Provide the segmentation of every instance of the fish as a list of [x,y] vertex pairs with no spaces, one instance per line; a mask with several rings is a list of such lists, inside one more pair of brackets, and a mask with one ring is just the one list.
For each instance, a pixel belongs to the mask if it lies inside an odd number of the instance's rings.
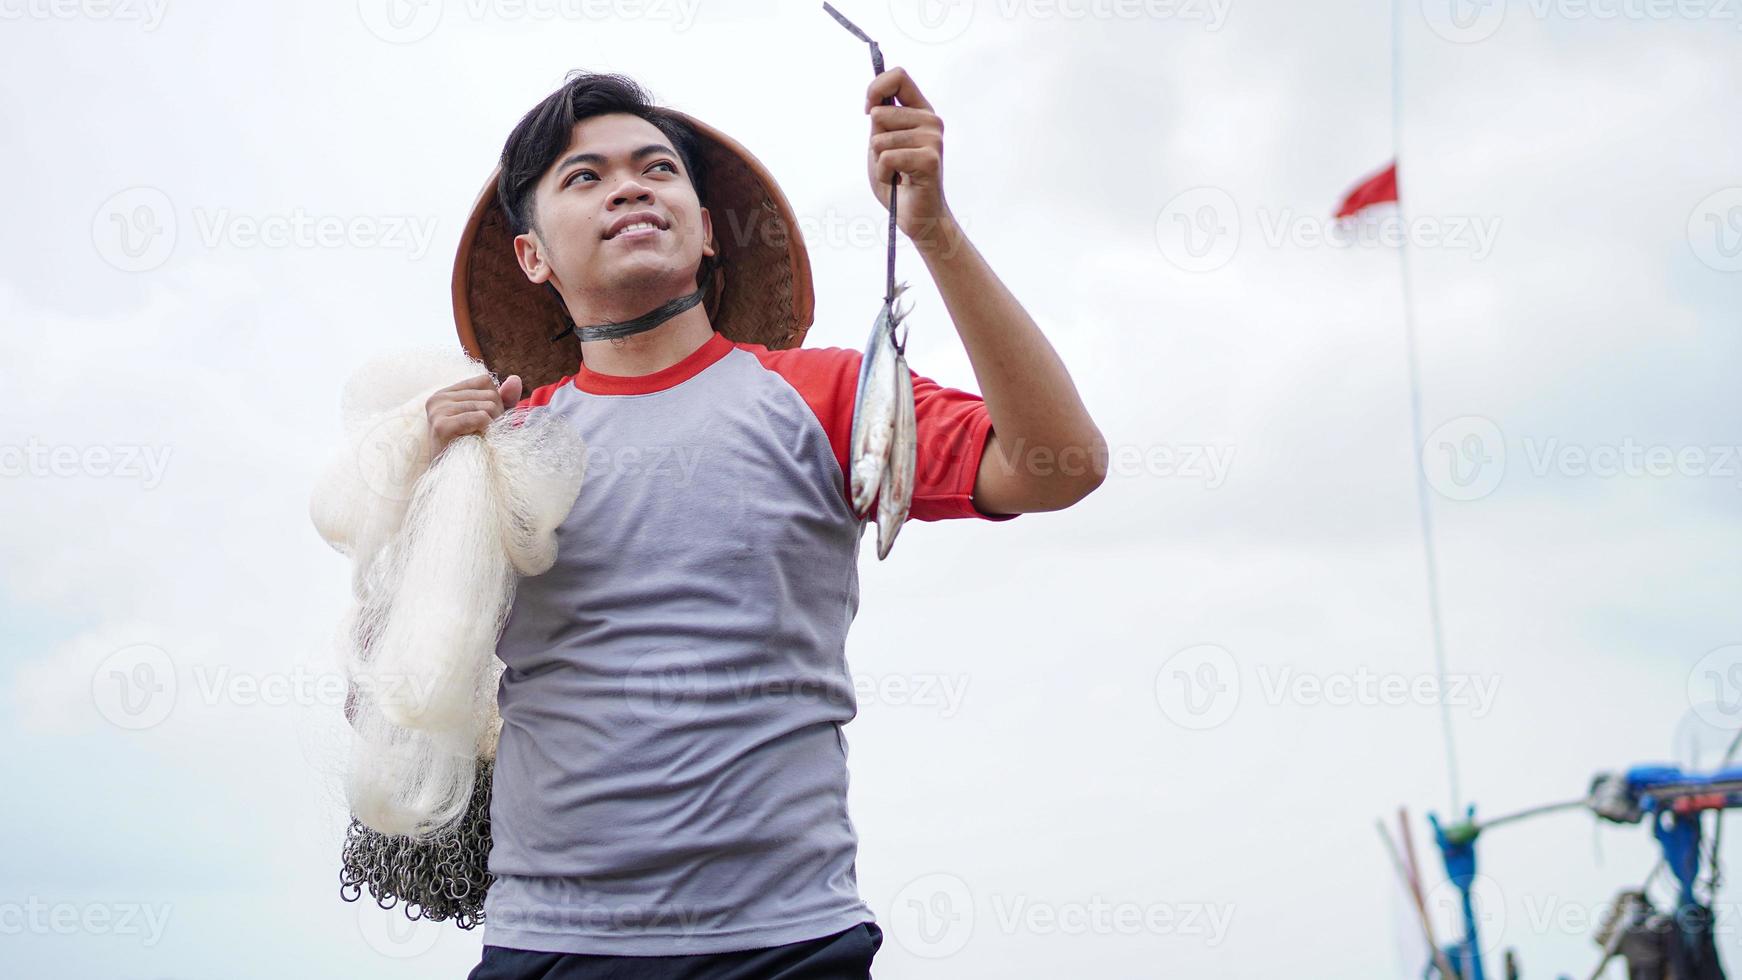
[[[895,434],[898,388],[896,367],[899,354],[894,342],[894,327],[906,314],[893,308],[893,298],[884,302],[874,323],[873,330],[861,359],[850,439],[850,494],[853,513],[862,520],[869,516],[889,468],[890,450]],[[903,283],[893,292],[896,298],[907,288]]]
[[902,344],[897,347],[895,362],[897,389],[895,400],[895,422],[889,464],[879,493],[877,515],[878,533],[877,552],[879,560],[886,558],[900,529],[906,520],[911,504],[917,460],[917,433],[913,378],[905,359],[905,331]]
[[[889,216],[885,298],[861,361],[850,439],[849,486],[852,510],[859,520],[861,533],[875,502],[875,518],[878,525],[878,559],[885,558],[909,512],[916,468],[917,448],[916,416],[912,378],[905,361],[906,330],[897,344],[894,330],[905,318],[907,311],[894,309],[895,300],[907,287],[895,283],[897,215],[896,207],[900,173],[892,174],[888,205]],[[879,45],[826,1],[824,10],[856,37],[869,44],[875,76],[884,75],[883,57]],[[894,98],[885,98],[883,104],[894,104]]]

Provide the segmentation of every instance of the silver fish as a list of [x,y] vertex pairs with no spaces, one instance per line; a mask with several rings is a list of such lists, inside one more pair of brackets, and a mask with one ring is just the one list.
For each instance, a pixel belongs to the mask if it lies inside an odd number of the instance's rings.
[[[896,362],[899,355],[894,342],[894,327],[906,314],[905,310],[892,310],[891,302],[885,302],[875,321],[872,333],[861,360],[850,441],[850,487],[853,512],[862,519],[868,516],[888,470],[891,446],[895,437],[897,382]],[[898,297],[907,287],[904,283],[894,291]]]
[[895,423],[889,465],[879,494],[877,514],[879,561],[887,556],[897,535],[908,515],[912,497],[917,459],[916,413],[912,377],[905,360],[905,330],[902,344],[898,347],[895,359],[897,390],[895,398]]

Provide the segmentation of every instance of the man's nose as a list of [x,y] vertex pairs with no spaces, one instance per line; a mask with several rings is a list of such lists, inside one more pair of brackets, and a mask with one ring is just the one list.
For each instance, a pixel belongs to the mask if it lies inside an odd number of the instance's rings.
[[616,191],[611,198],[613,206],[620,206],[632,201],[641,202],[649,202],[653,199],[651,190],[634,179],[627,179]]

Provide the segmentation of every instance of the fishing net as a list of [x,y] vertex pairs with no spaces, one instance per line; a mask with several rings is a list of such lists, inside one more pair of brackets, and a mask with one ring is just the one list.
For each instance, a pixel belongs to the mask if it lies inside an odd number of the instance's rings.
[[357,902],[366,890],[383,910],[402,905],[408,919],[441,922],[451,919],[461,929],[470,930],[484,919],[484,900],[493,877],[486,868],[491,842],[490,807],[493,761],[480,759],[469,805],[455,825],[426,840],[400,835],[382,834],[353,817],[347,830],[341,857],[340,897],[347,902]]
[[354,601],[343,620],[338,647],[347,683],[345,715],[350,731],[343,786],[350,819],[341,855],[341,898],[356,902],[365,890],[384,908],[402,906],[409,918],[477,925],[488,888],[489,816],[493,764],[501,723],[495,700],[503,665],[494,653],[520,576],[541,574],[555,562],[557,529],[571,510],[585,470],[585,445],[569,421],[552,412],[504,412],[480,434],[458,436],[431,460],[425,404],[434,391],[484,373],[483,365],[455,350],[401,353],[367,364],[347,385],[342,411],[349,439],[314,490],[310,514],[323,538],[352,560]]

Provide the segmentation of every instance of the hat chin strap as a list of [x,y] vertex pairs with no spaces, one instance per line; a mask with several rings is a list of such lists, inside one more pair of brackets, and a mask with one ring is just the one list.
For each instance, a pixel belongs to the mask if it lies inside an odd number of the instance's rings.
[[572,333],[582,342],[615,339],[647,331],[701,303],[704,297],[705,287],[700,287],[690,294],[670,300],[648,313],[630,320],[583,327],[572,326],[550,338],[554,342]]

